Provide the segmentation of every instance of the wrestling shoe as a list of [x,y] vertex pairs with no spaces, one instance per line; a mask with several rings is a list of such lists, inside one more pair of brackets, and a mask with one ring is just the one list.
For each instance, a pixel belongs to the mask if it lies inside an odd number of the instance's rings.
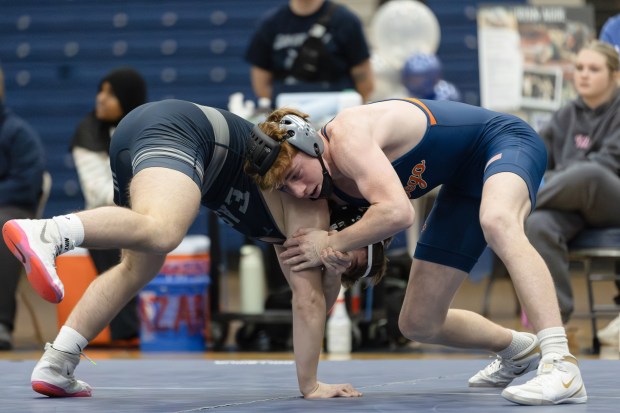
[[620,339],[620,315],[614,319],[605,327],[597,332],[597,337],[602,345],[618,347]]
[[34,391],[50,397],[90,397],[93,389],[86,383],[80,380],[76,380],[73,373],[80,360],[80,354],[74,354],[54,349],[51,343],[45,344],[45,352],[40,360],[36,365],[31,376],[31,384]]
[[508,400],[515,403],[525,405],[541,405],[574,404],[586,403],[587,399],[587,394],[576,360],[573,356],[569,355],[559,359],[542,359],[538,369],[537,376],[522,385],[511,386],[503,390],[502,396]]
[[538,347],[538,341],[535,335],[527,333],[520,333],[530,335],[533,340],[531,345],[511,359],[505,359],[499,356],[489,365],[470,378],[468,382],[470,387],[505,387],[511,383],[514,379],[523,375],[537,368],[540,358],[540,351]]
[[[36,292],[47,301],[54,303],[60,302],[64,297],[64,287],[56,272],[55,259],[60,253],[64,252],[57,226],[51,219],[41,220],[11,220],[5,223],[2,230],[4,241],[11,252],[25,267],[28,280]],[[70,240],[66,239],[67,245]],[[69,250],[69,245],[65,250]]]

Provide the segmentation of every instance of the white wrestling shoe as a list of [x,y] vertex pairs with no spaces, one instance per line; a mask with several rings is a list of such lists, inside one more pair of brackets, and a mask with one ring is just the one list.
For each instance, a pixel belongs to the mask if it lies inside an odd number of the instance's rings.
[[[24,220],[11,220],[5,223],[2,230],[4,241],[11,252],[25,266],[28,280],[36,292],[47,301],[54,303],[60,302],[64,297],[64,287],[56,272],[55,258],[63,252],[63,248],[57,226],[51,219],[39,220]],[[69,251],[69,239],[64,240],[67,245],[64,251]]]
[[80,354],[74,354],[57,350],[52,347],[52,344],[48,343],[45,346],[45,352],[40,360],[36,365],[31,376],[31,384],[34,391],[50,397],[90,397],[92,394],[92,388],[86,383],[80,380],[76,380],[73,373],[80,360]]
[[597,331],[597,337],[602,345],[618,347],[620,339],[620,315],[614,319],[605,327]]
[[502,396],[508,400],[515,403],[525,405],[545,405],[568,404],[577,404],[586,403],[587,399],[587,395],[576,359],[570,355],[560,359],[542,359],[539,367],[537,376],[522,385],[512,386],[503,390]]
[[489,365],[470,378],[468,382],[470,387],[506,387],[516,378],[536,369],[540,360],[540,350],[538,347],[538,340],[535,335],[528,333],[520,333],[530,335],[533,339],[532,344],[512,359],[505,359],[499,356]]

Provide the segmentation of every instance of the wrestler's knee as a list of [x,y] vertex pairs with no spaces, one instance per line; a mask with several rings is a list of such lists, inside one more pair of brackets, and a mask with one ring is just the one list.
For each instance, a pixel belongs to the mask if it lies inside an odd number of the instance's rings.
[[504,240],[510,235],[515,224],[514,219],[504,211],[499,208],[488,208],[480,214],[480,223],[485,239],[491,248],[501,245],[503,240]]
[[422,342],[434,342],[436,337],[440,330],[441,326],[440,324],[428,317],[413,316],[401,312],[398,325],[402,335],[411,340]]

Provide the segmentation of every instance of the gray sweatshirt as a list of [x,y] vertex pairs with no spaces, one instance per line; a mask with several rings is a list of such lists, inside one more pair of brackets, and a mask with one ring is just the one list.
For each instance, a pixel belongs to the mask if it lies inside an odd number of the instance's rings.
[[617,90],[612,99],[608,102],[594,109],[589,108],[580,97],[568,103],[556,112],[549,123],[540,132],[548,151],[547,178],[555,171],[561,170],[576,162],[596,162],[608,168],[616,174],[620,176],[620,94]]

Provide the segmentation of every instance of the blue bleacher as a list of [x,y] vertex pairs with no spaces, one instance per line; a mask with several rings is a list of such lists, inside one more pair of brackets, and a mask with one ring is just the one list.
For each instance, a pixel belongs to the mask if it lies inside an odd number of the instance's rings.
[[[242,58],[248,39],[254,29],[257,17],[280,4],[282,0],[217,0],[201,1],[105,0],[68,0],[51,2],[44,0],[2,1],[0,17],[0,59],[5,73],[7,105],[28,121],[39,131],[47,150],[48,167],[53,177],[53,189],[44,216],[51,216],[82,209],[83,201],[68,146],[76,125],[93,107],[99,80],[110,70],[119,66],[133,66],[143,74],[149,86],[149,100],[172,98],[186,99],[207,105],[226,108],[229,94],[239,91],[252,98],[248,66]],[[236,250],[243,241],[241,236],[222,225],[224,250]],[[203,234],[208,226],[204,210],[190,232]]]
[[[43,138],[48,154],[48,167],[53,177],[53,189],[44,215],[52,216],[83,208],[83,200],[77,184],[77,176],[68,153],[69,142],[80,119],[92,109],[99,80],[110,70],[119,66],[133,66],[143,74],[149,86],[149,99],[179,98],[226,109],[229,94],[240,91],[249,98],[253,97],[249,77],[249,65],[242,59],[248,40],[255,29],[257,18],[285,0],[176,0],[172,2],[157,0],[60,0],[52,2],[45,0],[4,0],[1,5],[0,22],[0,58],[5,72],[7,104],[36,128]],[[442,29],[442,39],[438,54],[444,63],[444,77],[456,84],[471,103],[478,104],[479,92],[475,11],[477,2],[466,0],[428,0],[427,4],[437,16]],[[191,232],[204,232],[206,221],[203,213]],[[237,235],[224,227],[224,238],[238,240]]]

